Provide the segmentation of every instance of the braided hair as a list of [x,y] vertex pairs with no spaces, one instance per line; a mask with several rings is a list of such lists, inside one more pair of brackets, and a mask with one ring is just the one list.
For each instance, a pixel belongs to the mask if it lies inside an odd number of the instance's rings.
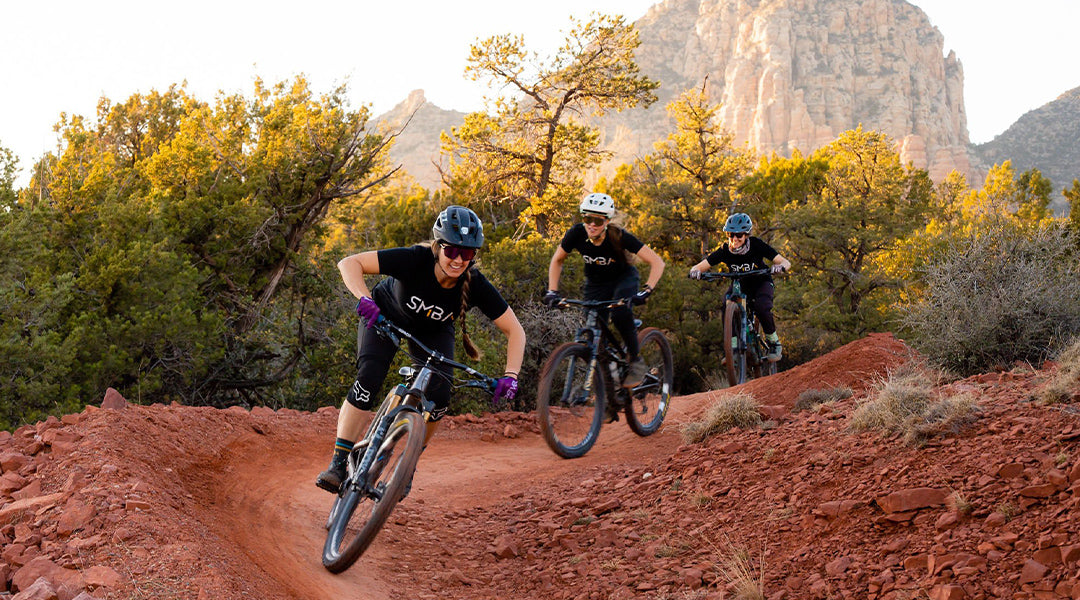
[[463,346],[468,357],[473,360],[478,360],[481,356],[481,352],[472,342],[467,330],[466,317],[469,307],[469,297],[471,278],[474,271],[476,270],[474,266],[470,266],[466,272],[463,278],[460,309],[457,318],[461,325]]

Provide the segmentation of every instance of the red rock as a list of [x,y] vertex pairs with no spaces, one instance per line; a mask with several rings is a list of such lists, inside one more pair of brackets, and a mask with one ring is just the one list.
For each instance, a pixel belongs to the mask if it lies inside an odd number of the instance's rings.
[[29,512],[34,512],[44,507],[51,506],[58,503],[64,498],[65,494],[61,493],[52,494],[19,500],[6,505],[0,509],[0,527],[21,518],[24,513]]
[[936,488],[913,488],[898,491],[876,498],[876,502],[885,513],[900,513],[935,506],[940,506],[945,504],[948,494],[947,490]]
[[951,511],[941,514],[935,522],[935,529],[942,531],[953,528],[958,524],[959,520],[957,513]]
[[938,585],[933,588],[929,594],[930,600],[964,600],[967,596],[962,587],[958,585],[946,584],[944,585]]
[[41,481],[38,479],[33,479],[23,487],[11,494],[13,499],[18,500],[33,498],[41,495],[42,491]]
[[1051,483],[1047,483],[1024,487],[1019,492],[1020,495],[1028,498],[1046,498],[1058,491],[1056,486]]
[[1042,580],[1049,572],[1050,568],[1033,560],[1029,559],[1025,563],[1021,571],[1019,582],[1020,584],[1031,583]]
[[911,571],[928,568],[928,564],[929,556],[925,554],[918,555],[912,556],[904,560],[903,564],[905,571]]
[[97,565],[85,570],[83,574],[85,585],[91,589],[95,589],[100,587],[111,588],[115,588],[121,580],[121,576],[114,570],[106,566]]
[[96,515],[96,510],[94,506],[78,500],[72,499],[66,504],[62,513],[57,523],[57,534],[65,537],[76,531],[86,528]]
[[27,586],[14,596],[13,600],[60,600],[57,592],[49,581],[45,577],[41,577]]
[[1060,549],[1063,562],[1069,564],[1080,559],[1080,543],[1075,545],[1063,546]]
[[1076,462],[1068,472],[1068,477],[1070,482],[1075,482],[1080,481],[1080,461]]
[[127,405],[127,401],[118,391],[111,387],[109,387],[106,392],[101,405],[101,408],[106,409],[119,410],[124,409]]
[[0,454],[0,473],[13,473],[18,471],[23,467],[29,464],[31,460],[30,457],[24,454],[15,452]]
[[703,584],[703,573],[702,569],[692,568],[681,571],[680,576],[682,584],[694,590],[699,589]]
[[986,517],[983,523],[984,528],[989,529],[995,529],[1004,525],[1007,521],[1006,515],[998,511],[995,511]]
[[1045,476],[1047,481],[1060,490],[1068,487],[1069,479],[1066,473],[1058,469],[1050,469]]
[[1041,564],[1048,566],[1052,566],[1062,562],[1062,558],[1061,549],[1058,547],[1051,547],[1038,550],[1033,554],[1032,559]]
[[996,472],[997,476],[1006,479],[1010,479],[1018,477],[1022,475],[1024,471],[1024,466],[1020,463],[1013,462],[1004,464],[999,467]]
[[63,586],[80,589],[84,587],[81,575],[76,571],[59,566],[47,557],[39,556],[29,561],[15,572],[12,578],[12,587],[21,590],[43,577],[56,587]]
[[827,574],[831,577],[838,577],[847,571],[853,562],[852,558],[848,556],[845,556],[826,563],[825,568]]

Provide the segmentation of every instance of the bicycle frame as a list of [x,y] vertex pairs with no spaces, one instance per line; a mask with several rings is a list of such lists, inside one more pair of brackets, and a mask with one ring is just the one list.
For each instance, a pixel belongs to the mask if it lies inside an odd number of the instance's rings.
[[[392,407],[386,414],[375,416],[364,439],[367,443],[364,451],[346,483],[355,486],[359,486],[365,494],[381,500],[381,493],[370,486],[367,475],[377,456],[378,449],[391,425],[404,410],[420,414],[426,420],[435,404],[426,398],[426,390],[433,376],[445,376],[435,369],[441,364],[464,371],[473,378],[455,386],[459,388],[466,387],[479,388],[494,394],[495,380],[466,365],[448,358],[438,351],[428,347],[408,332],[384,318],[380,317],[374,328],[397,345],[404,338],[417,346],[426,357],[421,367],[402,367],[398,372],[406,379],[397,385],[392,395],[407,401]],[[419,402],[410,402],[408,398],[417,398]],[[341,485],[342,491],[347,486]]]
[[[611,371],[604,380],[608,382],[609,392],[613,392],[616,383],[621,380],[621,373],[627,366],[626,352],[622,344],[618,342],[606,321],[599,316],[599,310],[619,307],[628,304],[628,299],[596,301],[588,301],[569,299],[560,299],[560,306],[579,306],[586,314],[586,324],[577,330],[574,341],[587,345],[591,356],[585,390],[591,391],[593,375],[602,361],[610,367]],[[611,400],[616,400],[614,393]],[[636,319],[635,324],[640,326]]]
[[[740,280],[746,277],[768,274],[771,269],[757,269],[749,271],[736,271],[716,273],[702,273],[701,279],[707,281],[717,281],[723,279],[731,279],[731,288],[724,294],[725,305],[729,302],[735,302],[740,308],[740,321],[736,327],[735,335],[736,345],[731,346],[732,351],[748,358],[747,364],[754,369],[760,369],[765,362],[765,355],[767,351],[763,337],[759,334],[760,324],[755,310],[752,310],[749,300],[742,290]],[[731,344],[732,340],[725,339],[724,344]]]

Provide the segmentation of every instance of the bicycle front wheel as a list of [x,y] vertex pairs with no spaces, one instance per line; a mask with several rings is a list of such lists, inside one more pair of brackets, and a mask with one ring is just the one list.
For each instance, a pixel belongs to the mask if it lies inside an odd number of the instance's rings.
[[725,308],[724,325],[724,346],[726,373],[730,387],[740,385],[746,381],[746,347],[744,338],[745,334],[745,314],[742,307],[736,302],[728,301]]
[[627,422],[632,431],[641,436],[649,436],[661,427],[668,408],[673,380],[673,362],[671,348],[663,332],[655,328],[650,327],[639,332],[640,355],[646,363],[647,371],[642,383],[630,390],[630,399],[625,408]]
[[600,369],[590,369],[592,355],[587,345],[571,342],[560,346],[552,353],[542,369],[538,388],[537,411],[540,427],[547,444],[558,455],[564,458],[576,458],[585,454],[594,444],[601,428],[605,401],[603,376]]
[[323,564],[331,572],[340,573],[352,565],[370,545],[401,497],[412,477],[423,446],[426,430],[423,417],[416,412],[402,411],[396,418],[378,448],[376,459],[368,470],[368,486],[362,487],[351,478],[342,484],[344,489],[332,510],[331,521],[323,551]]

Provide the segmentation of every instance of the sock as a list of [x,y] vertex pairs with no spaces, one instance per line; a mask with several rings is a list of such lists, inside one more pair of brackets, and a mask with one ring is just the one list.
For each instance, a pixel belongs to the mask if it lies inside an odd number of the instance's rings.
[[769,334],[765,334],[764,337],[766,340],[775,343],[779,343],[778,332],[774,332]]
[[347,458],[353,447],[354,443],[348,440],[341,438],[336,438],[334,450],[332,459],[332,463],[343,463]]

